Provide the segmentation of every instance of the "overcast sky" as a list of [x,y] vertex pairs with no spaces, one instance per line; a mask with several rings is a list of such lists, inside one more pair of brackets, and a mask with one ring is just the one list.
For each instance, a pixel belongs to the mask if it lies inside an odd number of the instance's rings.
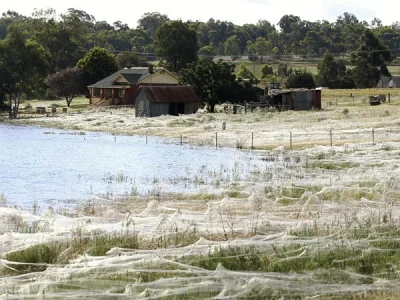
[[375,17],[381,19],[384,25],[389,25],[396,21],[400,21],[398,9],[392,6],[396,1],[392,2],[373,0],[307,0],[303,1],[287,0],[201,0],[197,1],[167,0],[150,0],[146,1],[130,0],[107,1],[99,0],[95,1],[75,0],[12,0],[10,1],[1,1],[0,12],[4,12],[8,10],[12,10],[29,17],[35,8],[39,9],[54,8],[58,14],[66,12],[68,8],[73,8],[83,10],[92,15],[99,21],[104,20],[111,24],[115,21],[121,21],[134,28],[142,15],[147,12],[157,12],[168,15],[169,19],[195,20],[206,21],[211,18],[230,21],[238,25],[249,23],[255,23],[260,19],[264,19],[276,24],[283,15],[290,14],[299,16],[303,20],[313,21],[325,19],[332,22],[345,12],[353,13],[359,20],[364,20],[369,23]]

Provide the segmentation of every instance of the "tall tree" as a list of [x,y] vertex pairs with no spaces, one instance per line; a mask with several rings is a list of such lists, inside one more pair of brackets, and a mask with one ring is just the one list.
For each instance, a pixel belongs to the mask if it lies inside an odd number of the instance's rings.
[[157,12],[152,12],[150,13],[146,13],[139,19],[138,24],[139,29],[142,29],[148,31],[149,35],[154,39],[156,37],[157,29],[162,25],[170,20],[168,16],[164,14],[161,14]]
[[334,88],[336,84],[338,77],[338,66],[335,59],[330,52],[326,52],[322,61],[318,64],[317,68],[318,70],[317,81],[318,85],[325,87]]
[[351,61],[354,66],[352,72],[354,81],[357,87],[362,88],[369,88],[376,85],[381,75],[390,76],[386,63],[391,62],[393,58],[392,54],[388,47],[382,44],[382,43],[373,33],[370,29],[365,29],[364,33],[361,38],[359,47],[358,47],[357,51],[353,52],[351,56]]
[[83,81],[82,80],[82,71],[76,68],[68,68],[50,75],[45,78],[45,82],[56,95],[60,97],[65,97],[67,105],[69,107],[74,97],[76,97],[82,90]]
[[240,46],[240,42],[237,36],[236,35],[232,35],[234,36],[231,36],[226,40],[224,44],[225,50],[225,55],[227,55],[231,56],[233,60],[237,58],[241,53]]
[[188,26],[188,25],[179,20],[180,21],[172,21],[165,23],[159,27],[156,34],[156,38],[154,43],[156,55],[162,60],[165,60],[168,65],[175,71],[179,71],[180,69],[185,68],[188,64],[197,60],[197,54],[198,48],[196,31]]
[[38,82],[42,81],[47,71],[47,54],[44,48],[34,41],[27,39],[22,32],[15,28],[11,27],[10,32],[5,40],[0,41],[0,85],[1,93],[6,94],[8,98],[10,111],[10,118],[17,118],[19,106],[23,96],[31,93],[32,89],[37,88]]
[[117,71],[118,67],[116,59],[114,55],[109,53],[105,48],[94,47],[77,63],[77,67],[83,72],[84,82],[86,86],[98,81],[104,78]]
[[221,61],[215,62],[205,59],[200,59],[198,62],[188,65],[188,68],[181,71],[181,82],[184,84],[188,84],[193,87],[203,103],[207,104],[208,109],[210,112],[214,112],[215,105],[224,101],[232,101],[221,92],[226,86],[234,86],[236,77],[234,73],[235,66]]
[[235,70],[235,65],[221,61],[215,62],[205,59],[200,59],[199,61],[188,65],[188,68],[181,71],[181,83],[190,85],[193,87],[203,103],[207,105],[208,111],[213,112],[216,104],[229,101],[234,103],[241,101],[255,101],[257,98],[255,90],[253,87],[253,81],[243,81],[237,80],[234,72]]

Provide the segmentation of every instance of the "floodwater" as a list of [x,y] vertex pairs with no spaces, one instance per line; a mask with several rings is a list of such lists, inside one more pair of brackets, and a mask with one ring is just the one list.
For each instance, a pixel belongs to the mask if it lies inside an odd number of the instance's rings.
[[115,196],[125,194],[146,194],[158,192],[193,192],[200,189],[214,188],[205,180],[195,180],[201,174],[211,174],[234,168],[243,173],[250,172],[255,163],[262,163],[255,154],[234,149],[216,149],[209,147],[196,147],[174,143],[159,138],[147,137],[137,136],[116,136],[101,133],[66,131],[34,127],[0,125],[0,194],[5,197],[8,205],[14,205],[25,208],[69,205],[100,196]]

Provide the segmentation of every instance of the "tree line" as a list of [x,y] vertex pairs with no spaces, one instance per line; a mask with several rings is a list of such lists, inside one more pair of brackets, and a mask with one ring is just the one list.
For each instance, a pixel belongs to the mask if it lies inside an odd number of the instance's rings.
[[[293,15],[284,15],[276,25],[261,19],[255,24],[236,25],[230,22],[211,19],[206,22],[172,20],[166,15],[154,12],[144,14],[138,21],[137,28],[132,28],[118,20],[112,24],[97,19],[83,10],[70,9],[64,14],[58,15],[53,9],[35,10],[32,16],[24,16],[13,11],[4,12],[0,19],[0,107],[8,99],[17,111],[20,98],[40,98],[51,97],[50,92],[66,98],[68,106],[75,94],[84,92],[87,85],[96,81],[127,65],[144,66],[150,61],[159,60],[160,64],[182,74],[183,82],[195,85],[194,70],[213,70],[217,73],[209,83],[219,87],[219,92],[195,90],[205,99],[218,99],[227,98],[228,93],[221,97],[222,90],[228,90],[226,82],[217,82],[223,72],[234,74],[231,64],[211,61],[216,56],[230,56],[233,61],[244,54],[253,62],[267,63],[270,58],[282,61],[295,57],[310,59],[325,56],[318,66],[319,73],[315,78],[305,70],[291,70],[283,61],[275,71],[265,64],[261,80],[274,81],[277,77],[284,78],[289,87],[310,87],[316,84],[337,88],[346,87],[371,87],[381,74],[389,75],[386,65],[400,54],[400,23],[396,22],[389,26],[383,26],[381,21],[376,18],[369,23],[358,20],[356,16],[346,12],[334,22],[322,21],[310,22]],[[242,65],[237,76],[243,79],[230,88],[251,98],[242,88],[250,89],[259,79]],[[81,86],[62,87],[62,76],[72,79],[80,78]],[[345,68],[352,63],[353,69]],[[14,114],[10,105],[10,115]]]

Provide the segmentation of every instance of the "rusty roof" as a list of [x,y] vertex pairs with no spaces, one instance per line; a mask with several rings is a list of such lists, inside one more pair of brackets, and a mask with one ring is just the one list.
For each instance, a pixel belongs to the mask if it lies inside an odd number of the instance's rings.
[[173,102],[199,102],[199,99],[193,88],[190,86],[141,86],[137,94],[138,96],[141,92],[145,93],[147,99],[151,102],[162,102],[166,103]]

